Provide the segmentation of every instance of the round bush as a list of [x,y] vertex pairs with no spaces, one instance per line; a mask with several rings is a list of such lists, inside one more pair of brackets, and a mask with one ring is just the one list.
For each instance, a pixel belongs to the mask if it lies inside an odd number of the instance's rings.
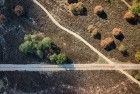
[[56,64],[61,64],[65,62],[67,59],[66,55],[61,53],[60,54],[56,55],[58,54],[54,54],[49,57],[49,59],[53,62],[58,63]]
[[92,33],[93,29],[94,31],[94,26],[93,25],[89,25],[87,29],[89,33]]
[[99,32],[96,27],[92,32],[91,34],[94,38],[95,37],[99,34]]
[[116,37],[122,34],[122,29],[120,28],[114,28],[112,31],[112,35]]
[[102,14],[103,12],[104,14],[104,8],[101,6],[99,5],[94,8],[94,13],[98,15]]
[[118,47],[118,50],[122,53],[123,53],[127,52],[128,48],[128,47],[122,44]]
[[101,46],[101,47],[105,48],[109,46],[114,42],[113,38],[109,37],[107,39],[106,37],[103,41],[102,39],[100,44]]
[[79,3],[70,4],[69,7],[68,7],[71,12],[75,15],[80,15],[85,14],[86,10],[86,8],[85,8],[83,3],[81,2],[77,2]]
[[129,22],[133,21],[133,22],[137,20],[136,14],[135,16],[131,11],[127,11],[129,12],[126,12],[125,16],[124,14],[124,19],[127,19],[125,20]]

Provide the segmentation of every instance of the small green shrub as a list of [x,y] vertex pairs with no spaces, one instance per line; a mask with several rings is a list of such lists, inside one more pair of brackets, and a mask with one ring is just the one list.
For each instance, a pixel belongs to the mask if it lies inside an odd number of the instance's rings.
[[140,4],[134,4],[131,8],[132,13],[136,15],[139,15],[140,13]]
[[123,53],[127,52],[128,48],[126,45],[121,44],[118,48],[118,50],[122,53]]
[[135,57],[136,61],[140,62],[140,51],[138,51],[137,53],[136,51]]
[[65,62],[67,59],[66,55],[61,53],[60,54],[56,55],[58,54],[54,54],[49,57],[49,59],[53,62],[58,63],[56,64],[61,64]]

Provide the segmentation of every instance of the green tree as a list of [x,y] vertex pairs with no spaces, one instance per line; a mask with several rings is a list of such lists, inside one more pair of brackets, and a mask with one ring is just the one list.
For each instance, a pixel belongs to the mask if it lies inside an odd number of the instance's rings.
[[61,54],[56,55],[58,54],[54,54],[49,57],[49,59],[53,62],[58,63],[56,64],[61,64],[65,62],[66,60],[67,62],[67,58],[65,54],[59,53]]
[[26,41],[20,45],[19,48],[20,51],[27,55],[29,53],[33,53],[34,50],[33,47],[34,49],[33,44],[31,41]]

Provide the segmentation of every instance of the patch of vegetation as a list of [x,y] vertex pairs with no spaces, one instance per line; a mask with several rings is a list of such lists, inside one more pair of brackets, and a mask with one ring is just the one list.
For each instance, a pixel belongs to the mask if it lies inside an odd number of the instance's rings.
[[133,14],[138,15],[140,16],[140,0],[134,0],[133,3],[133,4],[130,10],[131,10]]
[[41,36],[39,35],[34,35],[28,34],[30,35],[25,35],[24,40],[24,42],[19,46],[19,50],[25,54],[25,55],[32,54],[36,54],[38,57],[43,58],[43,51],[49,48],[51,48],[51,43],[52,43],[50,38]]
[[135,55],[135,57],[136,61],[140,62],[140,51],[137,51]]
[[54,54],[49,57],[49,59],[53,62],[58,63],[56,64],[61,64],[67,61],[67,58],[65,54],[59,53],[61,54]]
[[78,3],[71,4],[68,6],[69,10],[74,14],[72,15],[77,15],[75,16],[80,15],[84,15],[88,12],[87,11],[83,3],[82,2],[78,2]]
[[35,55],[39,57],[40,59],[47,58],[52,62],[56,63],[57,64],[61,64],[67,61],[67,59],[65,55],[65,54],[60,53],[60,50],[58,50],[58,47],[56,47],[49,37],[43,36],[45,35],[41,33],[39,34],[32,34],[34,35],[30,34],[26,35],[25,34],[24,41],[19,47],[19,50],[26,55]]
[[131,10],[133,14],[138,15],[140,14],[140,4],[134,4],[133,6],[132,4]]
[[128,48],[128,47],[122,44],[121,44],[118,49],[120,52],[126,52]]
[[135,74],[135,79],[139,80],[140,82],[140,74],[139,72],[136,76]]

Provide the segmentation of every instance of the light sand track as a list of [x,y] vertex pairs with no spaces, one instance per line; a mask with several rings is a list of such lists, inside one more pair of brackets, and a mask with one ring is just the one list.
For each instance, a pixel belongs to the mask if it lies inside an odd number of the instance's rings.
[[[47,9],[36,0],[34,0],[32,1],[36,4],[47,14],[54,24],[63,30],[72,35],[81,41],[86,45],[93,51],[96,53],[110,64],[115,64],[115,62],[113,62],[105,56],[90,44],[84,39],[79,35],[68,29],[60,25],[49,12]],[[121,69],[118,70],[123,74],[124,74],[133,81],[138,84],[139,84],[140,87],[140,82],[134,78],[129,74],[125,71],[124,71]]]
[[24,65],[16,64],[1,64],[0,67],[0,71],[61,71],[72,70],[76,71],[74,70],[83,70],[81,71],[86,70],[84,71],[91,70],[120,70],[118,69],[127,70],[131,70],[140,69],[140,65],[136,64],[113,64],[115,65],[109,64],[68,64],[58,65],[42,64],[28,64]]
[[[74,70],[100,70],[98,69],[102,70],[117,70],[121,72],[123,74],[124,74],[130,79],[134,82],[138,84],[140,87],[140,82],[135,79],[129,74],[125,71],[123,71],[123,68],[121,69],[117,67],[116,68],[116,64],[117,63],[113,62],[105,56],[90,44],[80,36],[72,31],[60,25],[53,17],[38,1],[34,0],[32,1],[36,4],[47,14],[54,24],[63,30],[72,35],[81,41],[85,44],[93,51],[96,53],[110,64],[108,65],[103,65],[107,67],[100,67],[103,66],[99,64],[93,65],[95,64],[75,64],[59,65],[48,65],[36,64],[20,65],[22,64],[17,65],[11,64],[1,64],[0,67],[0,71],[17,71],[15,70],[22,71],[26,71],[24,70],[29,71],[59,71]],[[111,69],[108,68],[111,66],[112,66]],[[138,66],[137,68],[139,68]],[[134,69],[133,67],[132,69]],[[97,67],[98,65],[98,68]]]

